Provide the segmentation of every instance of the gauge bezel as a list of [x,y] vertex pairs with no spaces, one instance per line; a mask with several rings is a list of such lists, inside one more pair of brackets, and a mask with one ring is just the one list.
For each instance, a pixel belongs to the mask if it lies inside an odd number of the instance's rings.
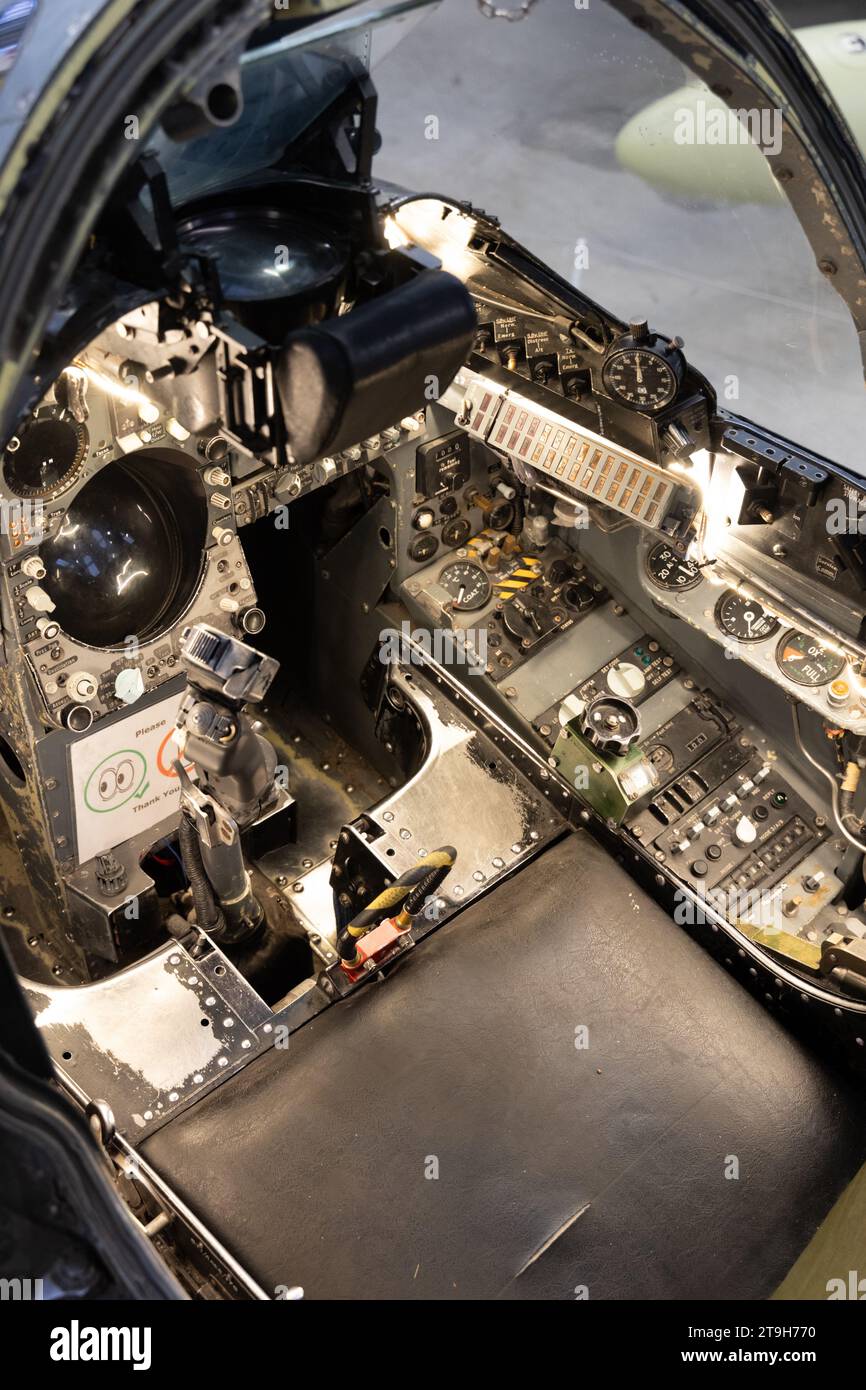
[[493,587],[490,577],[477,562],[467,559],[452,559],[441,570],[437,581],[440,586],[446,587],[443,583],[443,578],[448,572],[458,568],[467,568],[477,571],[484,581],[486,586],[486,592],[481,600],[470,604],[460,603],[449,594],[451,606],[457,612],[473,612],[477,611],[486,605],[492,597]]
[[[733,588],[728,588],[720,596],[715,604],[713,616],[715,624],[724,637],[736,642],[753,645],[772,640],[777,634],[782,626],[781,621],[757,599],[746,599]],[[732,598],[740,599],[743,603],[750,603],[761,609],[762,613],[772,619],[774,625],[765,633],[755,636],[742,636],[728,630],[724,625],[720,616],[722,606]]]
[[[676,368],[664,353],[655,348],[641,344],[635,344],[614,349],[607,357],[602,368],[602,381],[609,394],[616,400],[630,408],[651,414],[655,414],[667,408],[675,400],[681,384]],[[661,365],[670,377],[670,389],[662,401],[654,403],[632,399],[610,381],[610,372],[617,362],[629,354],[641,354]]]
[[13,436],[20,446],[31,429],[42,424],[59,424],[69,427],[77,436],[76,450],[72,463],[51,487],[43,488],[20,486],[8,474],[20,449],[10,449],[11,439],[2,453],[2,477],[4,485],[12,495],[19,499],[49,501],[56,499],[69,489],[79,477],[83,469],[88,452],[90,440],[86,425],[63,416],[61,409],[49,406],[38,409],[24,423],[20,431]]
[[[663,540],[658,540],[650,547],[644,558],[644,569],[650,583],[661,592],[671,594],[688,592],[696,588],[703,582],[704,578],[699,569],[692,580],[687,585],[663,585],[651,571],[650,562],[653,555],[659,548],[665,547],[675,554],[670,543]],[[693,562],[678,557],[683,564],[692,564]]]
[[821,646],[831,655],[835,655],[819,638],[806,630],[791,627],[785,630],[776,645],[775,654],[775,660],[777,668],[785,678],[793,683],[806,689],[819,690],[829,685],[839,677],[849,663],[848,659],[843,655],[839,655],[840,666],[822,681],[814,682],[797,679],[782,662],[781,653],[783,646],[795,637],[804,637]]
[[[151,447],[112,460],[88,479],[65,513],[60,527],[44,538],[38,550],[47,570],[40,583],[54,604],[52,614],[66,639],[77,646],[101,652],[128,650],[128,635],[134,635],[140,647],[166,638],[183,620],[200,594],[208,564],[208,497],[199,466],[188,454],[175,448]],[[164,536],[163,556],[168,567],[161,573],[160,584],[138,612],[120,620],[119,612],[96,587],[101,578],[91,564],[97,549],[86,542],[96,528],[107,539],[125,531],[116,511],[106,510],[125,501],[131,509],[140,510],[143,504],[151,509],[150,535]],[[81,565],[70,565],[69,536],[78,532],[83,536]],[[105,545],[97,552],[111,563],[111,548]]]
[[459,515],[454,515],[445,520],[442,527],[441,536],[443,545],[452,548],[464,546],[471,536],[471,526],[468,519]]
[[[434,558],[439,548],[439,539],[434,530],[416,531],[407,549],[408,558],[414,563],[422,565],[430,563]],[[429,550],[427,554],[420,553],[425,550]]]

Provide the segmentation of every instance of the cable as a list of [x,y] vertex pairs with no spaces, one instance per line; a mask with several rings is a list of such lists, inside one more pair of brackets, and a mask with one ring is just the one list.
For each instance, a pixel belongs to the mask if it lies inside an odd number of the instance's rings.
[[[411,899],[416,909],[430,891],[432,885],[438,886],[456,861],[456,850],[450,846],[445,846],[427,855],[380,893],[343,928],[337,934],[337,949],[342,962],[347,965],[353,965],[357,959],[357,941],[375,925],[400,905]],[[413,890],[425,888],[422,896]],[[443,871],[433,878],[433,871]]]
[[866,845],[849,832],[845,826],[840,812],[839,789],[836,779],[821,763],[808,752],[803,743],[799,718],[799,706],[797,702],[792,702],[791,707],[795,741],[798,749],[804,758],[829,782],[831,789],[831,804],[833,817],[839,831],[849,842],[862,853],[866,855]]
[[204,868],[198,836],[192,822],[186,814],[182,813],[180,818],[179,837],[183,865],[188,879],[195,907],[197,926],[217,937],[225,928],[225,921]]
[[185,870],[181,856],[174,844],[170,841],[165,843],[165,847],[178,865],[184,874]]

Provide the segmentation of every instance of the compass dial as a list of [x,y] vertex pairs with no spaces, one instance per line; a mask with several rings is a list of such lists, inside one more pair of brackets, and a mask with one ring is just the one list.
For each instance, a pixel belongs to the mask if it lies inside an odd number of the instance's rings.
[[453,609],[457,611],[473,611],[484,606],[489,600],[491,593],[491,583],[486,573],[476,563],[456,561],[444,567],[438,581],[451,597]]
[[746,598],[732,590],[728,590],[719,600],[716,606],[715,617],[718,627],[728,636],[740,642],[757,642],[765,640],[774,635],[781,626],[778,620],[759,603]]
[[72,482],[81,467],[88,445],[88,437],[85,427],[51,407],[36,412],[16,437],[9,441],[3,458],[3,472],[6,483],[17,496],[24,498],[46,498],[55,496]]
[[785,634],[779,643],[776,653],[776,661],[781,671],[792,681],[802,686],[817,687],[830,683],[838,677],[846,665],[845,657],[822,644],[810,634],[802,631],[792,630]]

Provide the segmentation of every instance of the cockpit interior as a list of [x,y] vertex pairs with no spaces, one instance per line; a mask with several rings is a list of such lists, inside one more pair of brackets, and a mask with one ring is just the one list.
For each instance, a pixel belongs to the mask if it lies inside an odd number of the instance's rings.
[[[2,392],[0,753],[2,936],[54,1074],[113,1164],[125,1199],[185,1291],[207,1297],[486,1297],[687,1296],[672,1266],[620,1283],[602,1249],[629,1247],[637,1209],[674,1201],[647,1177],[604,1218],[605,1173],[624,1171],[722,1083],[724,1099],[682,1144],[717,1141],[720,1165],[746,1112],[750,1144],[769,1109],[782,1130],[799,1091],[810,1112],[790,1144],[815,1144],[814,1208],[789,1171],[772,1195],[773,1146],[763,1133],[765,1176],[751,1199],[775,1224],[765,1269],[707,1198],[707,1244],[724,1228],[734,1272],[697,1273],[698,1297],[767,1297],[859,1162],[866,1027],[866,479],[735,409],[660,301],[605,307],[509,233],[509,212],[378,178],[377,91],[359,40],[379,19],[287,21],[251,3],[232,5],[184,80],[137,110],[143,128],[91,174],[94,214],[72,231],[68,268],[39,251],[36,224],[8,242],[8,294],[31,273],[61,285]],[[638,22],[734,107],[764,106],[782,64],[768,37],[763,70],[659,0],[617,0],[609,9]],[[866,341],[866,273],[842,171],[804,234]],[[807,208],[828,171],[805,116],[784,104],[782,139],[766,159],[781,193]],[[590,1212],[539,1258],[545,1235],[582,1206]],[[781,1236],[783,1199],[798,1211]]]

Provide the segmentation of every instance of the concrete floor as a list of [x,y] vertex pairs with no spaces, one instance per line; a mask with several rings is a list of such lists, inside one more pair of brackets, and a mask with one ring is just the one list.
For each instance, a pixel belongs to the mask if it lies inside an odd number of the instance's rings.
[[[866,395],[854,330],[845,308],[818,271],[803,233],[788,205],[685,205],[660,194],[616,163],[613,143],[623,124],[646,104],[683,85],[685,69],[600,0],[577,12],[570,0],[542,0],[523,23],[484,20],[473,0],[444,0],[377,65],[373,60],[383,144],[376,166],[379,176],[410,188],[448,193],[496,214],[507,229],[557,270],[622,317],[644,313],[658,330],[682,334],[690,357],[721,389],[731,375],[738,379],[739,396],[721,402],[866,474]],[[866,16],[866,3],[783,4],[795,24]],[[425,138],[430,115],[439,118],[438,139]],[[586,246],[588,266],[575,270],[576,250]]]

